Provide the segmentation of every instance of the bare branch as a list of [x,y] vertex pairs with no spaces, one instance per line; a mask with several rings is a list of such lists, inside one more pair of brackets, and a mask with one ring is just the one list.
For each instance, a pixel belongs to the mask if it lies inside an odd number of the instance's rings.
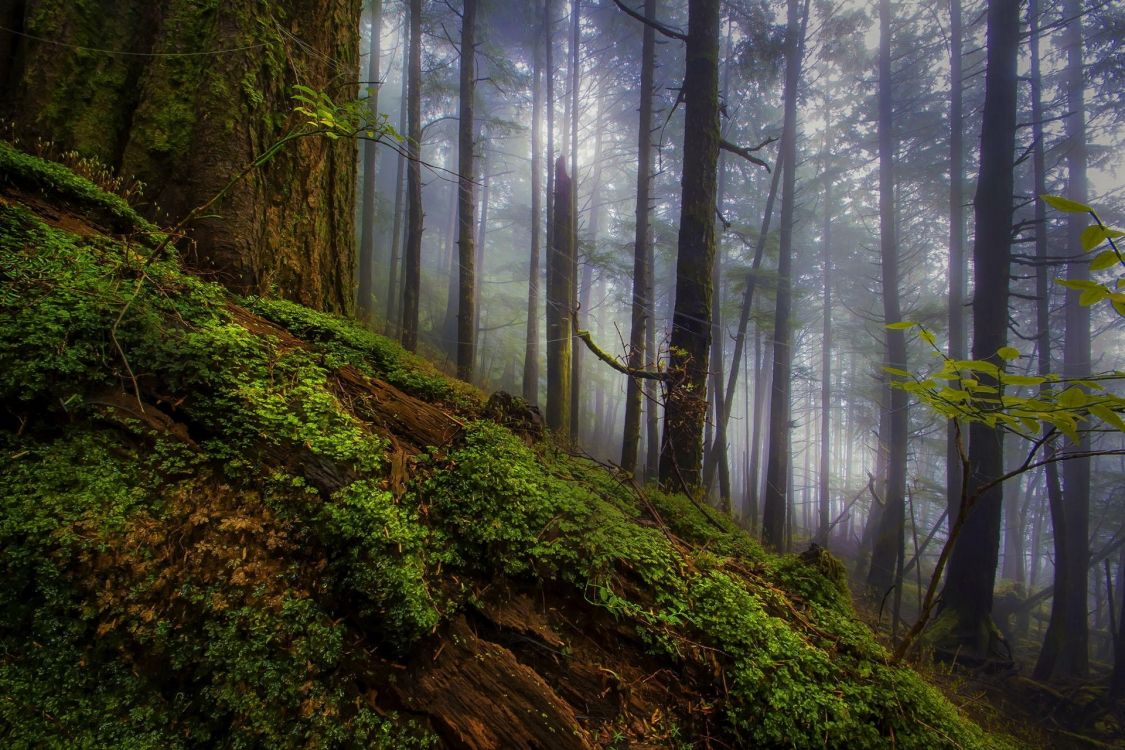
[[776,139],[771,137],[761,144],[751,149],[738,146],[729,142],[724,139],[720,141],[720,148],[727,151],[742,157],[756,165],[765,168],[768,173],[772,171],[768,163],[761,159],[753,155],[753,151],[758,150]]
[[650,27],[665,36],[685,42],[687,41],[687,34],[676,30],[662,24],[654,19],[650,19],[638,12],[629,8],[620,0],[614,0],[615,4],[624,12],[631,17]]

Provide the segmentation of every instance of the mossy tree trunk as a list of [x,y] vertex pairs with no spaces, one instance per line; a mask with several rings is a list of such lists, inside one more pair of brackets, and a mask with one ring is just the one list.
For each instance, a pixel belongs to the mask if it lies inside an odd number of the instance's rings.
[[675,374],[668,390],[660,463],[660,483],[666,487],[693,489],[701,484],[703,426],[707,410],[707,385],[711,328],[712,267],[715,253],[715,220],[718,158],[720,139],[719,106],[719,71],[720,3],[716,0],[693,0],[689,4],[689,27],[687,36],[684,84],[686,95],[681,210],[678,239],[675,303],[670,344],[670,370]]
[[[24,35],[11,42],[0,68],[0,115],[13,121],[20,138],[40,137],[104,162],[118,173],[144,181],[150,213],[166,223],[175,222],[217,194],[236,173],[301,122],[290,101],[292,84],[299,82],[325,91],[338,100],[355,99],[360,0],[303,0],[202,2],[183,0],[0,0],[0,17]],[[315,308],[349,312],[354,294],[356,145],[351,141],[307,138],[290,145],[218,203],[212,212],[189,227],[188,262],[241,293],[275,292]]]

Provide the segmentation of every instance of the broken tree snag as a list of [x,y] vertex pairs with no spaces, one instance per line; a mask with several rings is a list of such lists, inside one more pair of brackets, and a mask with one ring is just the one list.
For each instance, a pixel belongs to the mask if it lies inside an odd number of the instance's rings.
[[433,656],[421,659],[421,666],[399,679],[392,688],[407,710],[427,715],[432,725],[449,747],[467,750],[592,750],[593,746],[586,731],[580,726],[573,708],[561,699],[537,673],[520,663],[510,651],[502,646],[478,638],[462,616],[454,620],[441,641],[435,644]]

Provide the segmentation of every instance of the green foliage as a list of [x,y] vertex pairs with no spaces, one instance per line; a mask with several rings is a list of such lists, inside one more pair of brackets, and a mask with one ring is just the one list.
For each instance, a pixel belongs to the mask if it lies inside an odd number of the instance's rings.
[[[356,325],[279,301],[251,300],[252,309],[313,344],[271,336],[236,308],[223,290],[182,274],[172,260],[145,261],[135,245],[49,227],[27,209],[0,206],[0,401],[12,416],[0,431],[0,741],[11,747],[433,747],[436,740],[410,719],[378,706],[378,666],[403,658],[469,601],[473,587],[500,578],[567,597],[569,604],[637,634],[656,660],[677,672],[720,719],[716,729],[735,745],[813,747],[929,747],[987,747],[991,742],[912,672],[887,666],[886,654],[852,612],[838,564],[827,554],[780,559],[767,554],[723,516],[683,496],[639,490],[584,460],[528,446],[494,422],[472,422],[456,446],[408,461],[405,489],[389,476],[388,441],[355,414],[334,387],[333,373],[347,365],[472,415],[480,398]],[[133,383],[109,332],[130,299],[115,333],[138,379]],[[125,388],[142,396],[124,406],[105,395]]]

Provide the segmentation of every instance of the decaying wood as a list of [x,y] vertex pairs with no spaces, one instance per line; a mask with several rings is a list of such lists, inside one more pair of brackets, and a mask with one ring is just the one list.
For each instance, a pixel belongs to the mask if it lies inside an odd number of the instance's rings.
[[420,664],[392,687],[407,709],[427,715],[435,729],[449,747],[467,750],[582,750],[595,747],[579,722],[573,707],[561,699],[536,672],[520,663],[512,652],[503,646],[479,639],[462,615],[453,621],[444,638],[433,646],[433,656],[419,660]]

